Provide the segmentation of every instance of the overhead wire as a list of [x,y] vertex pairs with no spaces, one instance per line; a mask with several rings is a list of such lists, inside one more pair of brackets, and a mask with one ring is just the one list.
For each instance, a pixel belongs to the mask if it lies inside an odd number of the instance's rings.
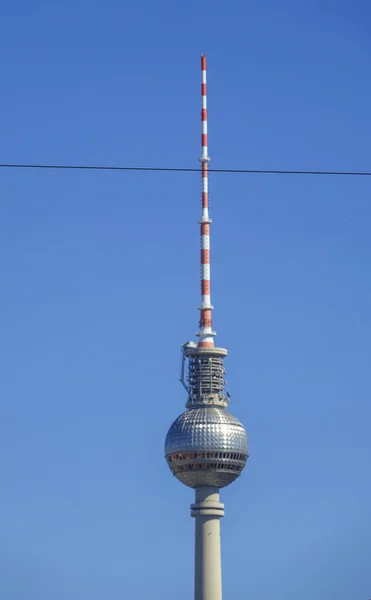
[[[0,164],[0,169],[34,169],[67,170],[113,171],[166,172],[182,172],[186,173],[201,172],[201,168],[173,167],[160,167],[132,166],[88,165],[38,164],[8,163]],[[281,175],[334,176],[351,176],[366,177],[371,176],[371,171],[341,171],[319,170],[294,170],[272,169],[242,169],[220,168],[209,168],[209,172],[216,173],[245,174]]]

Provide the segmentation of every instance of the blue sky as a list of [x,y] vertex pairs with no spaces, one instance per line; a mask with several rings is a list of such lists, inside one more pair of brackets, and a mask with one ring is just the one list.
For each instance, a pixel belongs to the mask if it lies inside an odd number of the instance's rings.
[[[163,459],[163,441],[169,425],[184,408],[185,396],[178,381],[181,344],[195,334],[198,319],[200,182],[198,174],[63,172],[0,170],[1,361],[2,365],[0,437],[1,502],[0,595],[5,600],[69,600],[134,599],[189,600],[193,593],[193,522],[188,514],[193,492],[174,481]],[[227,513],[222,523],[224,598],[292,600],[366,600],[371,596],[370,361],[371,317],[370,257],[371,179],[213,174],[211,182],[213,304],[218,343],[230,350],[227,366],[232,411],[244,422],[250,438],[251,459],[241,480],[221,493]],[[197,167],[200,150],[199,53],[208,52],[209,146],[213,167],[370,170],[370,9],[366,2],[324,1],[276,3],[272,0],[201,3],[66,1],[62,3],[13,1],[0,6],[1,95],[0,100],[0,162],[62,163]]]

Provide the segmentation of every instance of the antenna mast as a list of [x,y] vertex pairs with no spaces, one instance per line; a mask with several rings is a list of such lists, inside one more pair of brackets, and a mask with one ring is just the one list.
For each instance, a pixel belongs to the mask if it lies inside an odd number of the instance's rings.
[[212,328],[212,313],[213,307],[211,303],[210,288],[210,225],[212,221],[209,216],[208,177],[208,165],[210,158],[208,155],[208,136],[207,113],[206,65],[206,55],[201,55],[201,91],[202,101],[201,118],[202,128],[201,141],[202,153],[199,159],[202,165],[202,213],[200,221],[201,229],[201,297],[199,331],[197,334],[199,338],[198,348],[214,348],[214,339],[215,333]]

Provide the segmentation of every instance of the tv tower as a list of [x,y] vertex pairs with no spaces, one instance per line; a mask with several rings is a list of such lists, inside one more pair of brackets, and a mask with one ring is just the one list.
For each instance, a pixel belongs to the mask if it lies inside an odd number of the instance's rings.
[[[222,600],[221,554],[220,547],[220,518],[224,516],[224,505],[220,503],[219,490],[233,482],[241,473],[245,466],[248,456],[248,447],[246,431],[238,419],[228,412],[229,396],[225,392],[225,373],[224,360],[227,355],[227,349],[214,346],[215,333],[212,326],[212,309],[210,290],[210,224],[208,197],[208,164],[210,160],[208,152],[206,75],[206,57],[201,55],[202,97],[202,153],[200,159],[202,167],[202,212],[200,221],[201,235],[201,298],[198,343],[188,342],[183,345],[183,356],[181,381],[188,394],[186,409],[172,424],[167,434],[165,444],[165,457],[171,471],[180,482],[195,489],[195,503],[191,505],[191,516],[195,518],[195,600]],[[188,376],[184,375],[188,366]]]

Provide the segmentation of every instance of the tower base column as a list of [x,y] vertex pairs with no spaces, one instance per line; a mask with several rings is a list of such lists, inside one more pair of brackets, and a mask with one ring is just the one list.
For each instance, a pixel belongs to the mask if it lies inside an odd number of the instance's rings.
[[196,518],[195,527],[195,600],[222,600],[221,556],[220,535],[220,518],[224,516],[224,505],[219,502],[219,489],[215,487],[205,487],[196,488],[195,493],[195,504],[191,504],[191,516]]

